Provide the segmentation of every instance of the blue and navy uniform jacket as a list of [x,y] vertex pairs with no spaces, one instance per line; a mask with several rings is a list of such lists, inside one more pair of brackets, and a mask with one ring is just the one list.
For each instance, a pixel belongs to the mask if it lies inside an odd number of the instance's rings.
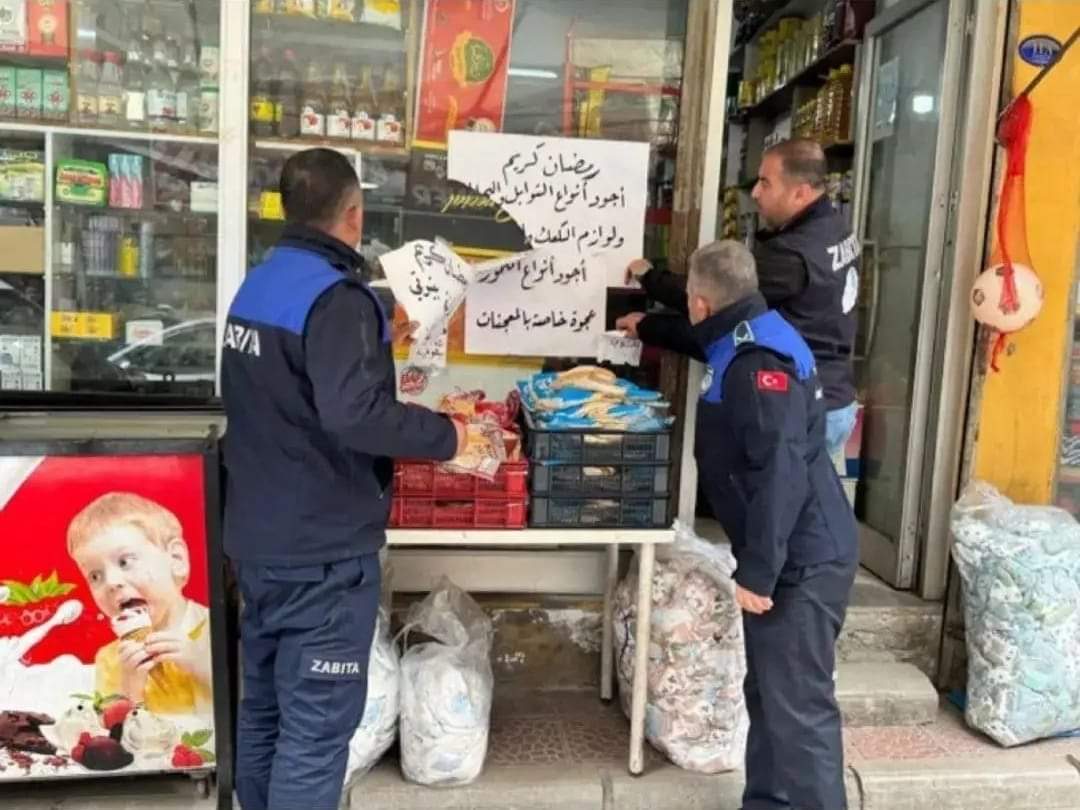
[[226,468],[225,549],[230,558],[267,565],[322,565],[377,551],[383,545],[390,507],[394,457],[449,459],[456,451],[456,433],[450,419],[418,406],[397,402],[389,323],[376,294],[361,281],[362,259],[351,247],[317,230],[290,225],[266,261],[249,272],[230,307],[223,336],[222,391],[227,419],[224,454]]
[[757,292],[692,327],[708,365],[698,406],[695,453],[703,488],[716,515],[730,539],[737,562],[735,582],[757,595],[772,596],[781,573],[827,562],[850,562],[858,558],[857,531],[853,513],[825,446],[825,404],[812,352],[797,331],[776,311],[768,310],[764,298]]
[[[827,408],[838,409],[853,403],[856,394],[852,353],[856,330],[856,306],[859,288],[860,248],[844,217],[837,212],[828,198],[823,195],[780,229],[757,233],[753,251],[761,292],[767,303],[796,328],[813,352]],[[676,311],[679,315],[650,314],[637,328],[643,342],[698,357],[700,351],[692,335],[687,317],[686,276],[653,268],[640,280],[649,297]]]

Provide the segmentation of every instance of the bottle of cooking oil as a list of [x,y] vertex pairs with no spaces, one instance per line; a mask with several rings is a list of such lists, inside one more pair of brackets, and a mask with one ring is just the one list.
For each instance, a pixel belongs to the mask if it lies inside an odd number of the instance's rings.
[[831,142],[843,142],[849,140],[851,123],[853,68],[850,64],[845,64],[838,69],[836,78],[834,83],[832,108],[830,112],[832,123],[830,128],[832,136]]

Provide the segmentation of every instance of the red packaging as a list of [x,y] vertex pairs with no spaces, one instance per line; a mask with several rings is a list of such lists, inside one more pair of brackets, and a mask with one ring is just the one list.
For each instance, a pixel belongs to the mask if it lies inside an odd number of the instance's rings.
[[28,52],[32,55],[65,57],[68,51],[69,31],[68,0],[28,0]]

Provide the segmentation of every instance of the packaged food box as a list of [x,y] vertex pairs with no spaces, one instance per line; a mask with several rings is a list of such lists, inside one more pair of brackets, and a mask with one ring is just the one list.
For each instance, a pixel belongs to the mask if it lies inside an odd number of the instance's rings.
[[39,120],[42,115],[43,74],[40,69],[18,67],[16,71],[16,117],[32,120]]
[[49,121],[67,122],[70,106],[70,90],[67,72],[56,70],[44,70],[43,74],[42,105],[42,118]]
[[0,65],[0,117],[13,118],[16,114],[16,69],[12,66]]
[[62,160],[57,163],[56,176],[56,197],[59,202],[95,206],[105,206],[108,198],[108,171],[105,165],[97,162],[77,160]]
[[29,0],[28,11],[28,52],[33,55],[42,56],[66,56],[68,49],[68,0]]
[[31,202],[44,202],[45,175],[44,152],[28,150],[0,149],[0,200],[7,200]]
[[123,153],[115,153],[108,156],[109,187],[109,205],[116,208],[139,209],[143,207],[143,156]]
[[194,212],[205,213],[216,213],[218,209],[218,184],[213,182],[197,181],[191,183],[190,210]]
[[27,13],[26,0],[0,0],[0,49],[7,51],[24,51],[27,44]]

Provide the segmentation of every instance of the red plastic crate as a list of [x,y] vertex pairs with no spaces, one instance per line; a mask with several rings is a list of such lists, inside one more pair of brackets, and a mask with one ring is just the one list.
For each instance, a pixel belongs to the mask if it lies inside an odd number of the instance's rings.
[[505,462],[501,464],[494,481],[490,482],[470,475],[452,473],[440,470],[435,462],[403,461],[395,465],[394,495],[401,496],[453,499],[487,499],[525,496],[527,491],[526,481],[528,470],[528,461]]
[[449,501],[420,497],[394,497],[388,526],[398,528],[524,528],[526,521],[526,499],[495,500]]

